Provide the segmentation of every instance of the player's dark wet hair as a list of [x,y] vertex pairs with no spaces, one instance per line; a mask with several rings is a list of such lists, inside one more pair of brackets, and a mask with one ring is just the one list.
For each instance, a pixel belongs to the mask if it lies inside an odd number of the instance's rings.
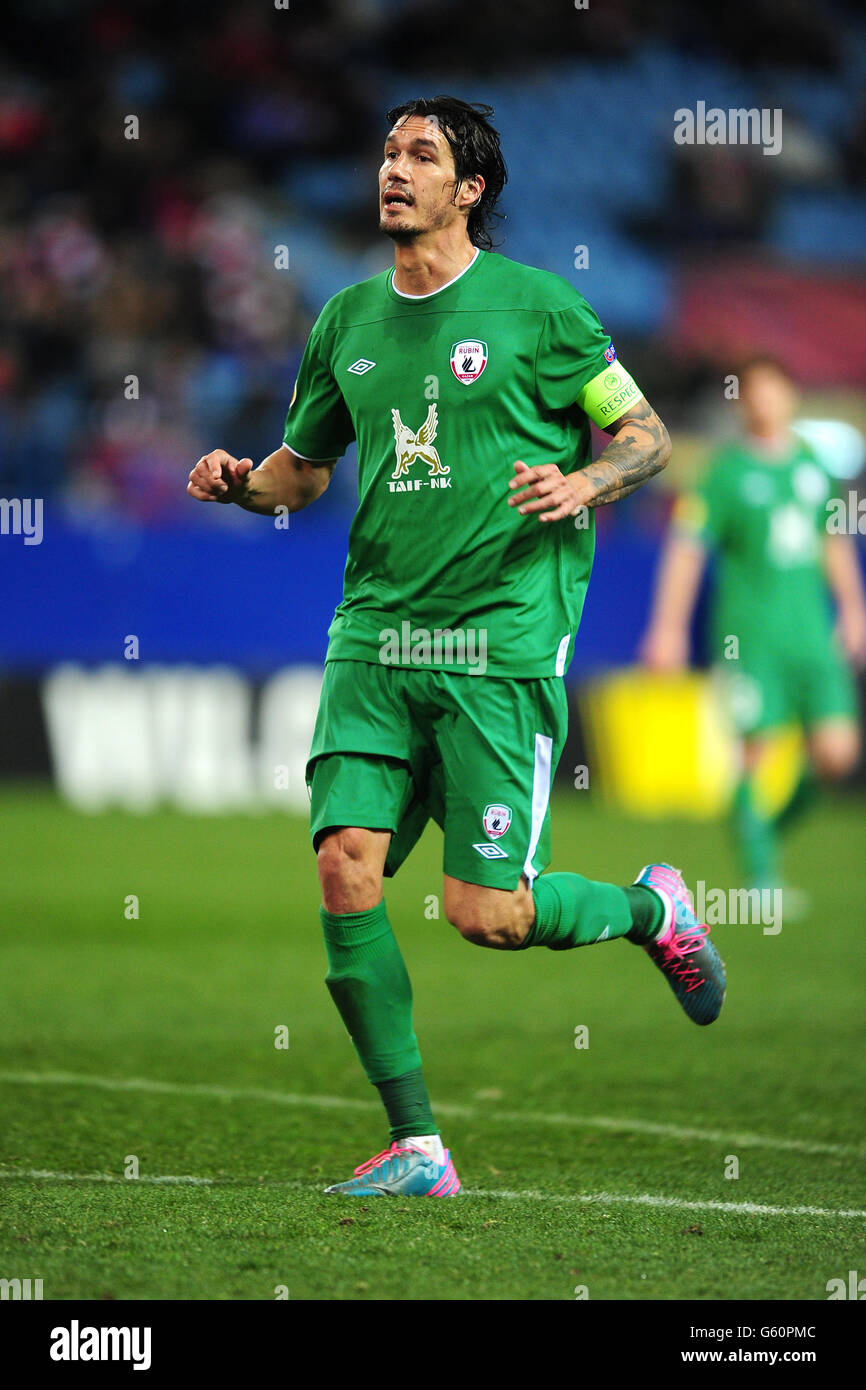
[[452,151],[459,188],[461,182],[476,175],[484,177],[485,187],[477,206],[469,212],[467,230],[471,243],[489,252],[494,246],[489,227],[493,218],[503,216],[495,211],[495,205],[507,180],[507,171],[501,152],[499,134],[487,119],[494,114],[492,106],[481,103],[467,103],[456,97],[441,95],[431,98],[416,98],[393,108],[385,114],[390,129],[406,116],[415,115],[436,119]]

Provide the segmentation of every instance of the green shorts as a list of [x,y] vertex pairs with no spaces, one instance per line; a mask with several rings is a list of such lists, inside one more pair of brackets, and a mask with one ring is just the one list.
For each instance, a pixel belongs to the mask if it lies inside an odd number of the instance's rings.
[[567,697],[562,677],[521,680],[395,667],[355,661],[327,662],[306,778],[311,798],[311,836],[315,849],[325,828],[353,826],[393,832],[384,872],[391,877],[403,862],[431,818],[444,830],[444,873],[463,881],[513,891],[524,874],[530,881],[550,863],[549,792],[567,732]]
[[833,718],[857,718],[858,705],[855,684],[850,670],[835,642],[812,646],[796,653],[752,652],[747,660],[720,662],[717,668],[724,699],[738,733],[746,738],[794,723],[808,729],[825,720]]

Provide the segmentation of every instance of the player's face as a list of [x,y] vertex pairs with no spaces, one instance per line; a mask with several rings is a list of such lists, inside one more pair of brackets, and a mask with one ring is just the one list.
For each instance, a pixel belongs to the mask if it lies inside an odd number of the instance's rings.
[[796,410],[796,393],[792,384],[784,374],[769,366],[755,366],[747,374],[741,384],[740,400],[747,429],[757,435],[768,435],[780,434],[788,428]]
[[397,241],[411,241],[426,232],[442,229],[461,215],[455,204],[456,176],[452,152],[436,118],[409,115],[397,123],[385,142],[383,163],[379,172],[380,229]]

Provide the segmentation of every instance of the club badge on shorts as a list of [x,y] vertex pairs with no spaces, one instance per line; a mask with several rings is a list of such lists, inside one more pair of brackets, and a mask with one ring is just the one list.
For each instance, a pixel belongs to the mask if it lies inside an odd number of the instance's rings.
[[452,345],[450,360],[451,369],[457,380],[464,384],[470,384],[478,379],[486,367],[489,355],[487,342],[475,340],[465,340]]
[[500,804],[491,804],[486,807],[482,818],[483,828],[490,839],[497,839],[504,835],[510,826],[512,818],[512,811],[510,807]]

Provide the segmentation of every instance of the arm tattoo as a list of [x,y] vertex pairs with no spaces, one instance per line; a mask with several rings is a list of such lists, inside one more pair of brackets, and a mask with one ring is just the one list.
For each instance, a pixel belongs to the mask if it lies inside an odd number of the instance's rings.
[[580,471],[594,485],[594,496],[588,505],[595,507],[617,501],[633,492],[666,466],[670,453],[670,441],[666,428],[646,400],[642,401],[616,424],[616,436],[608,445],[596,461]]
[[320,495],[324,488],[319,484],[322,472],[326,474],[326,486],[336,466],[336,460],[319,462],[305,461],[296,463],[293,470],[294,494],[293,500],[262,507],[261,492],[268,487],[269,476],[267,470],[263,472],[260,467],[252,470],[244,476],[235,494],[229,500],[235,501],[242,508],[270,515],[275,514],[277,505],[287,505],[290,511],[298,510]]

